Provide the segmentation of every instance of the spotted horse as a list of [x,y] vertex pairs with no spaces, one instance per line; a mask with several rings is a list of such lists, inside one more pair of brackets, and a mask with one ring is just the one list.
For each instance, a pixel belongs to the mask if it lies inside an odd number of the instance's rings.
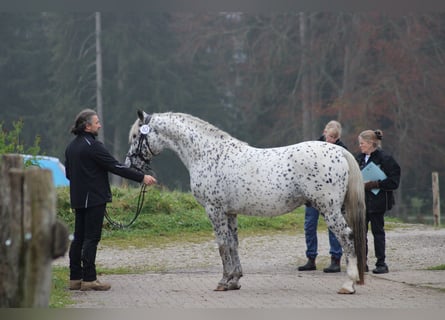
[[239,281],[243,274],[238,252],[238,237],[237,214],[256,216],[275,216],[287,213],[309,201],[323,216],[329,229],[335,234],[344,251],[347,265],[347,279],[337,293],[355,293],[355,284],[364,284],[364,272],[366,256],[366,238],[364,193],[363,180],[358,164],[352,154],[345,149],[334,144],[317,141],[308,141],[286,146],[271,148],[255,148],[235,138],[205,121],[191,115],[182,113],[159,113],[149,114],[139,110],[137,119],[130,129],[129,138],[130,146],[126,159],[126,165],[140,169],[144,168],[148,162],[166,148],[175,152],[189,171],[191,193],[204,208],[213,226],[223,267],[223,275],[215,290],[236,290],[240,288]]

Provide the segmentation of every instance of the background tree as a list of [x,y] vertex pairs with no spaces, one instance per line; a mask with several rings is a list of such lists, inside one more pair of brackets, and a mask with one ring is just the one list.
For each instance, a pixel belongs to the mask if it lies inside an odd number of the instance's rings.
[[[442,143],[445,127],[445,91],[442,79],[445,73],[445,15],[441,13],[398,15],[374,13],[321,12],[254,14],[235,12],[203,13],[132,13],[102,13],[103,122],[105,131],[104,142],[118,159],[123,160],[127,147],[128,129],[136,118],[136,109],[142,108],[148,112],[178,111],[190,113],[212,123],[236,137],[258,147],[279,146],[317,138],[328,120],[337,119],[343,123],[343,139],[353,153],[358,152],[357,135],[364,129],[382,129],[384,133],[384,147],[394,155],[402,166],[402,184],[397,193],[398,215],[411,211],[412,199],[420,199],[427,211],[431,209],[431,171],[438,171],[443,177],[445,169],[442,159],[445,149]],[[19,119],[24,119],[23,138],[30,143],[40,134],[42,152],[62,158],[64,149],[71,137],[69,130],[75,115],[83,108],[96,108],[95,13],[81,12],[77,13],[0,13],[0,81],[1,116],[5,130],[12,130],[10,124]],[[188,173],[175,155],[167,151],[152,162],[160,181],[171,188],[188,190]],[[442,189],[445,189],[445,179],[441,179]]]
[[[21,137],[25,145],[32,145],[37,135],[43,135],[45,129],[51,125],[51,120],[46,116],[45,111],[52,99],[49,79],[51,71],[47,68],[50,57],[50,52],[44,30],[45,30],[44,18],[42,14],[20,13],[13,14],[9,13],[0,13],[0,35],[1,39],[0,54],[0,80],[2,84],[0,88],[0,118],[3,123],[4,130],[13,130],[13,124],[19,121],[24,125]],[[48,148],[50,144],[42,138],[42,148]]]

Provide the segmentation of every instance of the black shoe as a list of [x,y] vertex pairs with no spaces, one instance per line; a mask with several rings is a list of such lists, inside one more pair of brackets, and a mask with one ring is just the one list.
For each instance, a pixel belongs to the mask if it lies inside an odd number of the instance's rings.
[[309,258],[306,264],[298,267],[298,271],[307,271],[316,270],[316,268],[315,259]]
[[374,269],[371,271],[375,274],[381,274],[388,273],[389,271],[388,266],[386,265],[382,266],[378,266]]
[[339,272],[341,271],[340,264],[340,259],[337,259],[332,257],[331,259],[331,263],[328,267],[323,269],[323,272],[328,273],[334,273]]

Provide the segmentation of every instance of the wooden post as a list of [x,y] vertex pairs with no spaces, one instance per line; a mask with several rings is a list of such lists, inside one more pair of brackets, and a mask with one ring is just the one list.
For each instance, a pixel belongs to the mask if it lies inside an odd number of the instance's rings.
[[10,207],[17,204],[11,203],[11,184],[9,171],[13,168],[23,169],[23,161],[21,157],[17,155],[3,155],[0,159],[0,278],[2,283],[0,286],[0,307],[9,307],[18,306],[17,295],[18,297],[18,288],[19,274],[18,270],[19,260],[19,253],[21,249],[21,216],[13,214],[16,208]]
[[[0,217],[1,221],[0,246],[0,276],[2,283],[0,290],[0,307],[48,307],[51,287],[51,263],[53,259],[64,254],[68,246],[68,230],[65,225],[57,222],[56,213],[56,194],[50,170],[37,168],[36,167],[23,169],[23,159],[16,155],[4,155],[0,160],[1,172],[0,180],[1,206]],[[59,241],[59,245],[54,245],[54,241]]]
[[432,180],[433,200],[433,216],[434,226],[440,226],[440,202],[439,183],[439,179],[438,172],[433,172],[432,175]]

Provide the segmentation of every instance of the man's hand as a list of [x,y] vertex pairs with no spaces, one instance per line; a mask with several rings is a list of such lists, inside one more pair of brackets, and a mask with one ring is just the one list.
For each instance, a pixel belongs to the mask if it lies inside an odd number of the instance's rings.
[[146,185],[151,185],[157,183],[157,181],[153,176],[149,175],[144,175],[143,183]]

